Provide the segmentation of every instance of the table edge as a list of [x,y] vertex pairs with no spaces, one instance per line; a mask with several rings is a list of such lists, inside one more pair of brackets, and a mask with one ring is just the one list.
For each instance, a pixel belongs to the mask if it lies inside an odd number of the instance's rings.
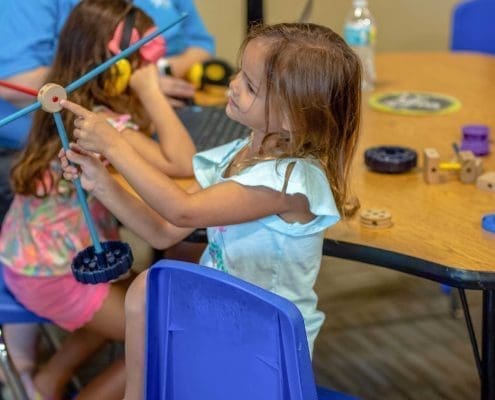
[[485,290],[495,289],[495,274],[490,272],[471,270],[466,270],[458,267],[446,266],[420,258],[400,253],[374,247],[326,238],[324,238],[323,249],[323,255],[333,257],[341,258],[354,261],[362,262],[390,269],[435,281],[455,287],[464,289]]

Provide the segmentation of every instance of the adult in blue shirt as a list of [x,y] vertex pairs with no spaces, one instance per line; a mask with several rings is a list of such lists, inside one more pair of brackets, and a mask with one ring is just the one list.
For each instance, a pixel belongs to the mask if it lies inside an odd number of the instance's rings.
[[[39,89],[45,82],[45,76],[53,59],[60,31],[68,15],[79,0],[0,0],[0,79],[34,89]],[[164,75],[161,79],[162,90],[170,97],[172,105],[181,106],[180,98],[191,98],[194,94],[194,87],[182,79],[192,64],[208,59],[214,52],[214,39],[208,32],[196,8],[193,0],[134,0],[135,5],[141,8],[153,18],[157,27],[167,26],[185,12],[189,16],[179,24],[164,32],[167,45],[167,62],[170,67],[171,75]],[[0,224],[10,202],[11,195],[8,182],[8,174],[15,150],[22,148],[28,135],[32,116],[27,115],[7,125],[0,128]],[[10,89],[0,87],[0,119],[33,102],[33,97]]]

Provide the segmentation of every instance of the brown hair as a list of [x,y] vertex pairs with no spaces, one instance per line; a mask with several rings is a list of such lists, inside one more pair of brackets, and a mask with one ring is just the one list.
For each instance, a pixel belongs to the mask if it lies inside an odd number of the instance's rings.
[[337,206],[342,215],[344,204],[348,195],[348,178],[351,164],[357,143],[360,119],[361,89],[361,69],[359,59],[341,37],[330,29],[316,24],[284,23],[270,26],[257,26],[251,29],[241,48],[241,54],[251,40],[261,40],[266,47],[265,75],[266,89],[266,104],[265,115],[268,122],[270,107],[288,119],[290,130],[288,139],[279,139],[279,146],[283,153],[281,157],[312,157],[320,161],[330,182]]
[[[71,12],[60,34],[57,52],[45,82],[55,83],[65,87],[112,56],[107,47],[118,24],[133,7],[130,3],[124,0],[82,0]],[[11,175],[12,187],[16,193],[24,195],[36,195],[36,185],[43,182],[42,176],[48,168],[51,161],[55,159],[60,148],[61,144],[52,115],[39,109],[35,114],[26,146],[12,170]],[[150,123],[139,101],[129,88],[121,95],[113,97],[104,91],[105,82],[112,77],[109,69],[77,89],[68,96],[70,100],[90,109],[97,105],[103,105],[118,113],[130,113],[134,121],[144,129],[148,129]],[[137,7],[134,25],[141,35],[153,25],[153,21]],[[70,140],[73,140],[72,129],[75,115],[62,109],[61,114]],[[135,68],[139,63],[139,55],[134,53],[127,58]],[[58,182],[54,180],[49,187],[44,187],[44,195],[51,191]]]

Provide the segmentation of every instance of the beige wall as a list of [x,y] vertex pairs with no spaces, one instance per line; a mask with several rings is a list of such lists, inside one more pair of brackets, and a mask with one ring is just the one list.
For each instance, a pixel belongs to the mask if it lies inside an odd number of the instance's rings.
[[[448,48],[450,31],[449,27],[450,23],[451,8],[460,0],[369,0],[371,10],[376,20],[378,29],[377,44],[377,51],[444,50]],[[217,55],[235,63],[237,49],[243,37],[245,30],[245,0],[195,0],[198,8],[203,17],[208,28],[215,36],[217,40]],[[345,17],[351,6],[351,0],[314,0],[312,13],[309,21],[328,26],[342,34],[342,27]],[[265,10],[265,22],[270,23],[285,22],[297,20],[306,4],[306,0],[264,0]]]

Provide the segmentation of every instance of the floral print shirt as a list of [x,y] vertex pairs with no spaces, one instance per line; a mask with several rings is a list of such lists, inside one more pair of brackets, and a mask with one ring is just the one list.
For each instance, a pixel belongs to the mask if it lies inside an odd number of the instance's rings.
[[[53,160],[44,175],[43,180],[46,187],[52,187],[50,193],[42,197],[43,191],[43,185],[38,181],[37,191],[40,196],[25,196],[16,194],[2,225],[0,236],[0,261],[7,267],[20,274],[31,276],[53,276],[71,273],[71,264],[74,257],[81,251],[88,247],[93,245],[73,184],[62,179],[62,171],[58,160]],[[92,215],[101,242],[118,239],[118,225],[114,217],[104,208],[102,204],[90,195],[87,198],[88,206]],[[106,120],[119,131],[127,128],[136,129],[137,127],[126,114],[120,115],[110,113],[108,109],[102,108],[97,108],[93,111],[103,111],[112,115]]]

